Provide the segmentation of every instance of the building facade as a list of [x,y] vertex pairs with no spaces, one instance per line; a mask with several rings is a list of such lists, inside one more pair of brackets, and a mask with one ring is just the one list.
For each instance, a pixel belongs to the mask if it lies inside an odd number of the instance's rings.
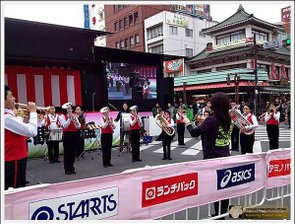
[[147,52],[156,53],[160,53],[190,57],[197,54],[202,51],[204,47],[208,42],[212,42],[212,38],[200,34],[201,30],[212,26],[218,23],[210,21],[204,19],[200,19],[196,17],[186,16],[182,14],[164,11],[144,20],[145,27],[145,48]]
[[106,46],[112,48],[125,49],[139,51],[145,52],[145,48],[144,39],[145,41],[144,32],[144,20],[160,12],[167,10],[171,10],[173,8],[169,5],[105,5],[105,14],[106,30],[114,34],[108,36],[106,40]]
[[184,92],[190,96],[197,94],[211,94],[218,91],[226,92],[230,95],[239,95],[241,100],[252,102],[256,105],[258,112],[266,100],[272,100],[281,94],[290,94],[291,67],[290,66],[290,50],[281,44],[286,36],[282,27],[263,21],[244,11],[244,8],[240,5],[236,13],[231,16],[227,19],[216,25],[202,30],[202,34],[212,36],[214,41],[208,44],[204,50],[186,62],[189,66],[190,71],[186,77],[175,78],[175,91],[180,95]]

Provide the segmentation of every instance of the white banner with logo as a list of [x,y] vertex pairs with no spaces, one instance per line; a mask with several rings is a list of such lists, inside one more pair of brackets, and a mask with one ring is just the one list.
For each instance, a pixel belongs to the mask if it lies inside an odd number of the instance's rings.
[[[104,219],[108,220],[155,219],[184,209],[214,202],[223,199],[246,195],[254,192],[266,186],[271,186],[274,179],[277,183],[281,179],[285,185],[290,184],[290,174],[281,176],[276,173],[271,173],[276,176],[270,179],[268,174],[275,171],[266,172],[273,169],[279,161],[272,162],[270,161],[290,159],[290,149],[258,154],[245,155],[183,163],[129,170],[119,174],[85,179],[42,186],[37,186],[18,189],[13,192],[5,192],[5,220],[71,220]],[[267,169],[268,161],[274,167]]]

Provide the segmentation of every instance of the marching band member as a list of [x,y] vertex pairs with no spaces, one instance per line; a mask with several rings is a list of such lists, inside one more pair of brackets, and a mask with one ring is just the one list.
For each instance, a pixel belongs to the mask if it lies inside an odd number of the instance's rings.
[[267,134],[269,139],[269,148],[272,149],[278,149],[279,147],[279,127],[280,121],[279,123],[280,116],[280,112],[276,110],[275,105],[272,103],[271,103],[268,110],[265,115],[264,119],[266,123]]
[[[174,135],[172,136],[168,135],[163,129],[162,132],[162,138],[163,152],[163,156],[162,160],[167,160],[165,159],[172,160],[171,155],[171,142],[174,137]],[[172,128],[174,127],[174,122],[172,118],[170,116],[170,111],[166,110],[163,115],[164,119],[166,119],[167,123],[167,126],[165,127]]]
[[113,138],[113,129],[115,129],[115,125],[114,125],[112,117],[109,116],[109,108],[107,107],[103,107],[100,111],[103,115],[104,116],[100,119],[101,133],[101,144],[103,155],[102,159],[103,161],[103,165],[104,167],[113,166],[111,163],[111,150]]
[[15,99],[9,87],[5,84],[5,103],[4,118],[5,140],[5,191],[10,187],[17,188],[24,187],[26,183],[26,162],[28,154],[27,147],[27,137],[33,137],[37,135],[37,114],[36,112],[37,108],[35,104],[36,103],[28,102],[27,107],[29,114],[29,118],[28,123],[23,123],[20,119],[16,117],[14,112],[15,106]]
[[[239,128],[235,125],[234,125],[231,135],[231,151],[239,151],[239,138],[240,132]],[[231,103],[231,107],[232,109],[237,107],[236,101],[234,100],[232,100]]]
[[184,111],[183,107],[180,106],[178,109],[178,111],[176,115],[177,130],[178,136],[178,145],[185,145],[184,140],[185,124],[183,122]]
[[115,120],[117,123],[120,119],[120,136],[119,151],[122,152],[123,150],[123,145],[125,136],[129,135],[128,134],[128,131],[124,129],[124,123],[123,125],[122,115],[123,113],[127,113],[129,112],[128,110],[128,106],[126,102],[123,105],[123,106],[122,110],[120,110]]
[[132,152],[132,162],[141,161],[139,162],[143,161],[140,159],[140,128],[142,125],[141,119],[139,117],[137,113],[137,106],[134,106],[130,107],[131,116],[129,117],[130,129],[130,133]]
[[79,157],[84,158],[84,131],[86,128],[86,120],[84,111],[82,111],[80,106],[77,106],[75,110],[75,115],[77,116],[79,121],[81,125],[80,130],[78,130],[79,136],[79,144],[78,149],[76,154],[76,158],[78,159],[81,158]]
[[[49,112],[46,117],[45,121],[45,125],[48,131],[49,131],[49,136],[52,131],[57,129],[61,127],[60,126],[59,115],[55,113],[55,107],[50,105]],[[55,140],[51,140],[50,137],[47,141],[48,151],[48,156],[50,165],[51,164],[56,163],[60,163],[59,158],[59,141]]]
[[60,121],[61,125],[63,128],[63,136],[64,158],[64,166],[65,174],[67,175],[76,174],[75,168],[74,166],[75,160],[75,156],[78,149],[79,142],[79,138],[77,130],[80,129],[81,125],[77,117],[73,113],[72,104],[73,103],[69,102],[62,105],[62,108],[67,110],[67,111],[66,115],[60,116]]
[[[243,129],[240,130],[240,139],[241,153],[244,154],[249,153],[253,153],[253,146],[255,141],[255,130],[258,126],[258,122],[256,117],[255,115],[251,113],[252,109],[252,106],[249,104],[245,103],[244,108],[243,106],[244,116],[252,125],[247,126]],[[251,131],[249,130],[254,130],[254,132],[251,134],[246,134],[247,131]]]

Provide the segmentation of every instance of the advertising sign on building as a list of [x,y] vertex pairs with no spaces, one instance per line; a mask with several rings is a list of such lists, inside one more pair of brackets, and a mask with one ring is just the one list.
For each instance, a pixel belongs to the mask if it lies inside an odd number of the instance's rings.
[[282,8],[281,11],[281,21],[285,23],[290,23],[291,6],[287,6],[289,7]]
[[166,23],[170,25],[177,26],[181,27],[188,28],[189,21],[188,17],[178,14],[173,14],[167,13],[166,16]]
[[176,72],[183,71],[184,66],[183,61],[183,59],[178,59],[174,60],[166,61],[164,62],[165,68],[165,72],[167,73],[171,73]]
[[194,5],[174,5],[174,11],[177,12],[185,14],[192,16],[197,17],[208,19],[211,19],[210,14],[210,5],[208,4],[198,4]]

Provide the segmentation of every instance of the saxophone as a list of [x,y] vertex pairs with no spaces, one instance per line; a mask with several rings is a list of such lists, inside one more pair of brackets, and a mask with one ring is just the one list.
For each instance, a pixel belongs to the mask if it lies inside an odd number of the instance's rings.
[[[229,110],[229,113],[230,117],[234,123],[239,129],[243,129],[247,126],[252,125],[251,122],[246,119],[241,113],[238,109],[234,108],[233,108]],[[250,135],[254,133],[254,131],[255,130],[252,129],[244,131],[244,132],[246,135]]]
[[168,127],[168,122],[161,114],[157,114],[155,118],[157,125],[170,136],[172,136],[176,133],[175,132],[174,128],[170,127]]

